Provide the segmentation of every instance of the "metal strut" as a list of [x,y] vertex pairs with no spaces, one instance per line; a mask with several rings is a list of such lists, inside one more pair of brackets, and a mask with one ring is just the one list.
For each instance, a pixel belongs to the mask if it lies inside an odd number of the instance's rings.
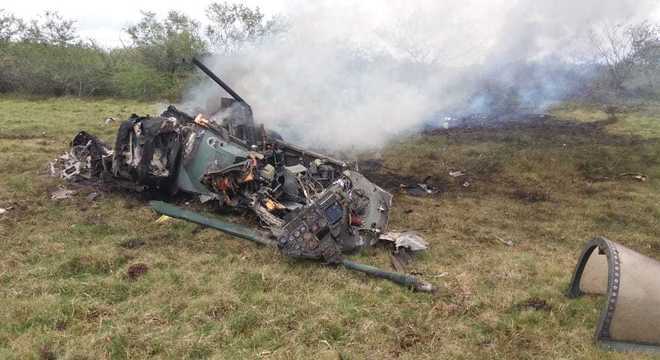
[[[264,232],[254,230],[241,225],[210,218],[198,213],[183,209],[174,205],[160,201],[151,201],[150,206],[158,213],[185,220],[210,227],[215,229],[240,238],[264,245],[276,246],[276,242],[268,237],[268,235]],[[435,288],[429,283],[421,280],[413,276],[400,273],[387,271],[368,265],[359,263],[346,259],[342,259],[340,263],[347,269],[364,273],[379,278],[385,279],[406,287],[412,288],[417,291],[424,292],[433,292]]]

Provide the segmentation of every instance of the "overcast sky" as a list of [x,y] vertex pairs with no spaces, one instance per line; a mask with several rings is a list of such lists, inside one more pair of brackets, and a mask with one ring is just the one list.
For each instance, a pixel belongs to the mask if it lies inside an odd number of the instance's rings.
[[[0,9],[4,9],[24,19],[34,18],[46,10],[57,10],[63,17],[76,20],[79,31],[83,38],[92,38],[105,46],[118,46],[127,41],[127,37],[122,31],[127,25],[138,21],[141,17],[140,10],[147,10],[154,11],[162,16],[170,10],[179,10],[203,23],[205,19],[205,9],[212,0],[142,0],[138,1],[124,0],[94,1],[66,0],[53,1],[49,0],[17,0],[0,4]],[[243,0],[243,2],[251,6],[259,6],[267,14],[286,13],[287,5],[291,6],[291,1],[281,0]],[[384,4],[378,0],[361,0],[360,4],[372,3],[375,10]],[[660,1],[657,11],[649,17],[660,21]]]
[[[124,0],[95,1],[65,0],[18,0],[0,4],[0,8],[5,10],[24,19],[35,18],[46,10],[56,10],[62,16],[76,21],[79,32],[83,38],[92,38],[107,46],[119,46],[128,39],[122,31],[127,25],[138,21],[141,17],[140,10],[147,10],[155,12],[162,16],[170,10],[178,10],[202,22],[206,19],[205,14],[205,9],[212,0],[142,0],[138,1]],[[246,0],[241,1],[251,6],[260,6],[265,13],[270,14],[282,12],[284,0]]]

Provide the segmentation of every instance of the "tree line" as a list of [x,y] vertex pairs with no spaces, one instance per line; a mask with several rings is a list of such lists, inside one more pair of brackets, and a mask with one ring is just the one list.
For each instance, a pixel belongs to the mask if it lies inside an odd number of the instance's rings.
[[[257,7],[223,2],[210,4],[206,9],[206,26],[178,11],[171,11],[160,19],[154,12],[143,11],[139,21],[122,29],[129,40],[123,47],[105,49],[92,39],[82,39],[77,30],[75,21],[61,17],[57,12],[48,11],[34,19],[24,20],[0,9],[0,93],[17,93],[50,96],[107,96],[146,99],[166,98],[175,99],[180,95],[184,86],[195,74],[189,61],[192,57],[212,53],[236,54],[246,44],[267,40],[269,36],[286,32],[286,20],[280,17],[268,17]],[[587,67],[592,75],[581,89],[579,96],[601,102],[630,98],[660,98],[660,25],[644,22],[631,25],[613,25],[596,27],[589,35],[592,58],[585,63],[576,62],[575,71]],[[491,92],[506,97],[511,90],[496,84]],[[424,53],[412,51],[406,53],[423,61]]]
[[660,25],[646,21],[630,25],[611,25],[601,26],[593,29],[589,35],[594,54],[594,62],[598,71],[593,81],[586,87],[590,95],[598,100],[610,101],[614,98],[624,99],[629,98],[645,98],[660,99]]
[[252,8],[242,4],[212,3],[206,9],[208,24],[204,27],[197,21],[178,11],[171,11],[163,18],[159,18],[154,12],[142,11],[141,20],[123,29],[130,43],[118,48],[105,49],[92,39],[81,39],[75,21],[63,18],[57,12],[47,11],[35,19],[24,20],[0,9],[0,93],[13,92],[32,95],[57,96],[108,96],[145,99],[166,98],[175,99],[193,74],[190,58],[212,52],[234,52],[247,43],[258,41],[267,34],[272,34],[282,30],[284,22],[277,18],[268,18],[258,7]]

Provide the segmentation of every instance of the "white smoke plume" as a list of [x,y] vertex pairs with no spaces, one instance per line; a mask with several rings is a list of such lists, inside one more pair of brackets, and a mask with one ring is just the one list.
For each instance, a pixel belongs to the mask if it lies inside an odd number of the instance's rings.
[[[521,106],[538,109],[572,93],[589,74],[579,66],[584,57],[586,38],[592,26],[604,23],[628,23],[642,19],[659,6],[652,0],[536,0],[386,1],[326,1],[293,1],[282,15],[287,19],[288,29],[284,34],[246,48],[238,54],[209,56],[202,60],[252,105],[256,121],[281,133],[287,140],[308,146],[330,150],[378,148],[390,139],[435,121],[445,113],[498,112],[492,92],[482,92],[492,84],[505,85],[517,93]],[[185,99],[189,107],[203,108],[224,92],[209,80],[190,89]]]

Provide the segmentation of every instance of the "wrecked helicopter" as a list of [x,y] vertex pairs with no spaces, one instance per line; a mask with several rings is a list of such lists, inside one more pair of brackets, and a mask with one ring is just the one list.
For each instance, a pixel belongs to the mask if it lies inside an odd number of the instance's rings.
[[209,115],[199,114],[193,117],[171,105],[158,117],[133,115],[120,125],[112,148],[91,134],[81,131],[72,140],[70,150],[51,164],[51,173],[70,181],[102,181],[139,191],[149,189],[172,195],[182,192],[196,196],[203,203],[213,203],[222,208],[242,209],[254,214],[262,226],[257,229],[229,223],[162,202],[152,201],[151,205],[158,213],[202,224],[244,239],[278,247],[281,253],[289,257],[322,261],[390,280],[419,291],[433,291],[432,285],[413,276],[386,271],[348,260],[343,255],[373,245],[383,239],[394,242],[396,247],[408,247],[412,250],[424,249],[427,245],[420,236],[410,232],[397,236],[386,236],[392,195],[367,179],[348,163],[287,142],[278,134],[255,123],[250,105],[201,62],[195,58],[192,62],[232,97],[221,98],[219,110]]

